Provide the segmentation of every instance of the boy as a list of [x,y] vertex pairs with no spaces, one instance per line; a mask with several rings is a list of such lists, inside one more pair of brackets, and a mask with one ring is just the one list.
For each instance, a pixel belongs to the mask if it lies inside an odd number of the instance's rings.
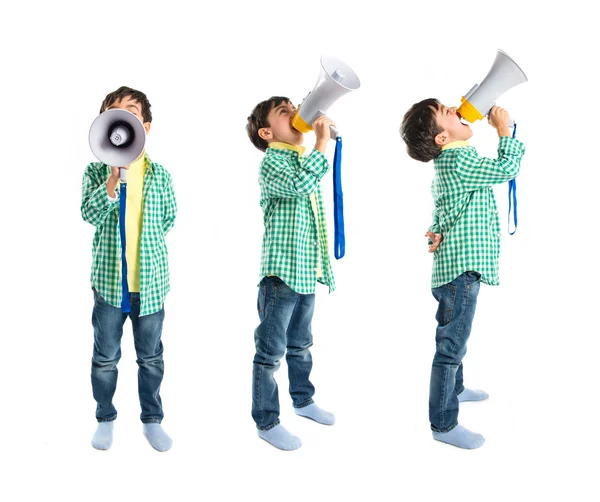
[[334,424],[334,415],[321,409],[313,402],[314,388],[309,379],[312,363],[310,348],[312,344],[311,321],[314,308],[316,283],[320,282],[328,286],[330,292],[336,289],[329,259],[325,216],[319,182],[330,167],[324,155],[333,122],[325,116],[319,117],[313,124],[317,142],[310,155],[304,157],[304,135],[292,127],[291,122],[296,110],[287,97],[273,97],[258,104],[248,118],[247,132],[252,143],[266,154],[261,163],[259,180],[265,229],[263,238],[258,303],[260,323],[255,332],[256,352],[253,365],[252,415],[260,437],[281,450],[295,450],[301,446],[300,439],[292,435],[280,424],[278,390],[274,375],[285,353],[288,367],[289,388],[296,414],[326,425]]
[[[121,246],[119,219],[119,168],[96,162],[88,164],[83,178],[81,211],[83,219],[96,227],[93,245],[93,260],[91,283],[94,295],[92,322],[94,329],[94,344],[91,373],[93,394],[97,404],[96,415],[98,427],[92,439],[93,447],[104,451],[112,445],[113,425],[117,412],[112,402],[117,382],[117,364],[120,358],[120,345],[124,323],[127,317],[131,318],[138,366],[138,387],[144,435],[157,451],[167,451],[172,445],[172,440],[162,428],[163,410],[159,392],[164,370],[161,336],[164,316],[163,302],[169,290],[169,276],[165,235],[173,227],[176,215],[176,203],[170,174],[160,165],[151,161],[143,151],[139,158],[127,167],[127,184],[125,230],[126,255],[130,311],[120,309],[123,298]],[[142,122],[148,135],[152,119],[149,101],[144,93],[127,87],[121,87],[105,97],[99,113],[112,108],[122,108],[135,114]]]
[[455,107],[449,108],[434,99],[427,99],[412,106],[403,119],[401,133],[411,157],[422,162],[434,161],[435,175],[432,185],[432,193],[435,203],[433,222],[426,235],[429,239],[429,251],[433,253],[432,292],[439,304],[437,312],[436,351],[432,366],[429,403],[429,415],[434,439],[462,448],[473,449],[483,445],[484,437],[458,425],[459,402],[484,400],[489,396],[484,392],[464,388],[462,360],[466,352],[466,345],[470,332],[480,284],[498,285],[498,266],[500,235],[500,225],[492,185],[514,179],[519,173],[521,159],[525,151],[524,145],[516,139],[512,139],[508,125],[508,113],[500,107],[492,107],[488,120],[499,136],[498,158],[494,160],[478,156],[477,151],[466,142],[473,134],[469,125],[463,123]]

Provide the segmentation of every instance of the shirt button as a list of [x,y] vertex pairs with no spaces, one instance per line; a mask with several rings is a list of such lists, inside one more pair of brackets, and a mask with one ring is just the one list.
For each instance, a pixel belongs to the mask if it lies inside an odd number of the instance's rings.
[[500,237],[501,237],[501,233],[498,233],[497,236]]
[[317,246],[318,245],[318,241],[314,241],[314,245]]

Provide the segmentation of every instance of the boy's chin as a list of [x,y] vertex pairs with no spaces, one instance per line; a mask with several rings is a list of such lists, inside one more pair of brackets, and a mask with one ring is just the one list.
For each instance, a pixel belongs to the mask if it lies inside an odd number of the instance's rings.
[[465,141],[470,139],[471,137],[472,139],[473,133],[469,126],[469,128],[464,130],[463,130],[461,135],[463,139],[461,140]]

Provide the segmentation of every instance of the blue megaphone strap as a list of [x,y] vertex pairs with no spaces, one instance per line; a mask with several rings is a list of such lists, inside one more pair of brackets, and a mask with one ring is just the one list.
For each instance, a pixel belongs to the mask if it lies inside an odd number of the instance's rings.
[[[509,234],[512,235],[516,232],[518,220],[517,215],[517,197],[516,193],[517,189],[516,183],[516,179],[509,180],[508,200],[509,204],[508,215],[508,222]],[[510,231],[511,219],[511,209],[513,210],[514,228],[512,232]],[[513,129],[512,139],[516,137],[516,131],[517,125],[515,122]]]
[[128,278],[126,255],[126,242],[125,219],[126,209],[127,187],[127,183],[121,183],[120,188],[120,206],[119,219],[121,243],[122,269],[122,297],[121,308],[123,313],[127,313],[131,311],[127,276]]
[[343,198],[341,178],[342,144],[342,139],[339,135],[336,139],[336,146],[334,156],[333,174],[334,208],[334,254],[336,259],[341,259],[345,254],[345,239],[344,228],[343,205]]

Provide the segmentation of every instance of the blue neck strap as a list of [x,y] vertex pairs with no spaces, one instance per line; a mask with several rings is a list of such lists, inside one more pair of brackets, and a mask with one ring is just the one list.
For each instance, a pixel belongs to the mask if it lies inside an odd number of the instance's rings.
[[[517,198],[516,193],[517,189],[516,182],[516,178],[509,181],[508,202],[509,202],[508,217],[508,222],[509,234],[512,235],[516,232],[517,228]],[[513,214],[514,224],[514,229],[512,232],[510,231],[511,219],[511,210],[514,206]],[[512,138],[516,138],[516,131],[517,125],[515,122],[513,130]]]
[[121,183],[120,188],[120,206],[119,221],[120,227],[122,266],[122,297],[121,308],[123,313],[127,313],[130,312],[130,302],[127,277],[126,245],[125,218],[126,209],[127,187],[127,183]]
[[345,254],[345,241],[344,228],[343,205],[343,197],[341,181],[342,142],[342,138],[338,136],[336,139],[336,146],[334,155],[333,174],[334,208],[334,253],[336,259],[341,259]]

